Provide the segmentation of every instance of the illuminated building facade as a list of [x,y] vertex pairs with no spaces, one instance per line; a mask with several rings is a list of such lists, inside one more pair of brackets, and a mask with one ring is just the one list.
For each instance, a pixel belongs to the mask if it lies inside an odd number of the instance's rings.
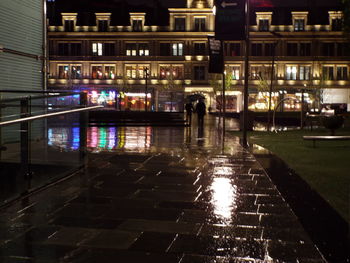
[[[50,23],[48,31],[50,59],[48,87],[55,89],[87,90],[92,103],[106,104],[122,110],[147,110],[161,111],[182,111],[186,98],[190,95],[198,93],[205,95],[207,105],[214,110],[221,108],[221,75],[208,74],[207,36],[214,34],[213,0],[188,0],[186,7],[167,8],[167,20],[165,24],[159,23],[146,12],[137,11],[128,13],[127,21],[120,22],[115,12],[96,12],[90,15],[88,19],[79,13],[60,13],[60,23]],[[303,93],[310,110],[319,107],[320,103],[350,104],[349,57],[349,48],[342,32],[342,13],[339,8],[317,8],[317,10],[303,11],[269,6],[263,1],[258,1],[264,5],[252,7],[250,32],[251,42],[249,97],[249,108],[256,111],[267,111],[272,75],[272,109],[282,98],[291,97],[281,106],[284,111],[295,111],[300,109],[300,105],[297,101]],[[244,73],[244,41],[226,41],[224,45],[227,92],[227,111],[238,112],[242,109],[242,97]],[[271,75],[272,64],[274,69]]]

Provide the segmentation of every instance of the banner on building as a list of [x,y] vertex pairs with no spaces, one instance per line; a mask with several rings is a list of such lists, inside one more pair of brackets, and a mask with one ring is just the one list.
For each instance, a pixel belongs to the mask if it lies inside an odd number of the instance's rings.
[[223,73],[224,71],[224,62],[223,49],[223,45],[221,40],[217,40],[214,36],[210,36],[208,37],[209,57],[209,67],[208,72],[211,73]]

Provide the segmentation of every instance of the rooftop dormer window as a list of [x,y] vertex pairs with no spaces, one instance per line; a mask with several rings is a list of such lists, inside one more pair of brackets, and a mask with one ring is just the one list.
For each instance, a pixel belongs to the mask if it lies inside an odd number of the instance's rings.
[[343,25],[343,19],[339,18],[333,18],[331,21],[331,30],[334,31],[342,31]]
[[136,32],[141,32],[142,30],[142,20],[140,19],[136,19],[132,20],[132,30]]
[[103,32],[107,32],[108,30],[108,21],[106,20],[98,20],[98,31]]
[[259,30],[260,31],[269,31],[269,20],[267,19],[260,19],[259,22],[259,26],[258,24]]
[[294,31],[305,31],[305,20],[303,19],[295,19],[294,22]]
[[74,20],[65,20],[64,23],[64,31],[69,32],[73,32],[74,30]]
[[183,17],[179,18],[175,18],[174,23],[175,21],[174,25],[175,23],[174,29],[175,31],[179,31],[181,32],[185,31],[185,29],[186,19]]

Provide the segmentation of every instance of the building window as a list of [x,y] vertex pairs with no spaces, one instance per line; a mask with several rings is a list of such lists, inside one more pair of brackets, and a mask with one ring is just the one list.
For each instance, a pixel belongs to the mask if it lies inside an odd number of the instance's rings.
[[98,65],[99,66],[95,65],[97,66],[92,66],[92,72],[91,70],[92,74],[91,75],[92,79],[103,79],[103,77],[102,66]]
[[59,69],[59,74],[58,74],[59,79],[68,79],[69,77],[69,65],[61,65],[57,68]]
[[287,43],[287,56],[298,56],[298,43]]
[[287,66],[286,69],[286,80],[296,80],[297,78],[297,67],[295,66]]
[[194,55],[206,55],[206,44],[204,43],[194,43]]
[[108,20],[98,20],[98,31],[103,32],[107,32],[108,30]]
[[299,79],[302,80],[310,80],[310,76],[311,68],[310,66],[300,66],[299,69]]
[[132,30],[135,32],[141,32],[142,30],[142,20],[140,19],[136,19],[132,20]]
[[172,46],[172,55],[175,56],[183,56],[183,43],[173,43]]
[[264,55],[267,56],[273,56],[275,52],[275,43],[265,43],[264,46],[264,51],[265,51]]
[[311,43],[300,43],[299,55],[302,56],[310,56],[311,54]]
[[224,47],[225,55],[226,56],[239,56],[241,55],[240,48],[240,43],[225,43],[225,49]]
[[197,32],[205,32],[206,30],[206,19],[204,18],[195,18],[194,21],[194,26],[195,26],[194,30]]
[[95,56],[102,56],[103,54],[103,44],[101,43],[92,43],[92,54]]
[[127,44],[126,45],[126,55],[129,56],[149,56],[149,45],[146,43],[137,44],[135,43],[129,43]]
[[144,72],[146,68],[149,68],[149,65],[127,65],[126,68],[126,76],[131,79],[144,79],[145,77]]
[[69,49],[70,51],[69,44],[70,43],[59,43],[58,46],[58,55],[61,56],[68,56],[69,54]]
[[295,19],[294,22],[294,31],[305,31],[305,20],[303,19]]
[[171,52],[170,43],[160,43],[160,56],[171,56]]
[[126,43],[126,56],[136,56],[137,54],[137,45],[132,43],[128,43],[127,45]]
[[334,80],[334,70],[333,66],[323,66],[322,71],[323,76],[323,80]]
[[104,78],[107,79],[115,79],[115,66],[104,66]]
[[337,69],[337,80],[348,80],[348,67],[344,66],[338,66]]
[[271,78],[271,66],[253,66],[251,67],[250,78],[253,80],[266,80]]
[[251,55],[254,56],[262,56],[263,54],[262,49],[263,51],[263,45],[260,43],[252,43],[251,46]]
[[175,18],[175,25],[174,30],[177,31],[181,31],[181,32],[185,31],[185,29],[186,19],[184,18]]
[[82,75],[81,69],[81,65],[71,65],[71,78],[74,79],[81,79]]
[[232,75],[232,80],[239,80],[240,78],[240,67],[238,66],[232,66],[231,68],[230,66],[230,71]]
[[139,56],[149,56],[149,47],[147,43],[141,43],[143,44],[139,44],[138,53]]
[[58,46],[58,55],[61,56],[80,56],[81,54],[81,43],[59,43]]
[[269,20],[267,19],[260,19],[259,22],[259,26],[258,24],[259,30],[260,31],[269,31]]
[[160,66],[160,75],[159,73],[160,79],[166,79],[170,78],[175,79],[183,79],[183,66],[177,65],[173,65],[169,66]]
[[64,30],[67,32],[74,32],[74,20],[65,20],[64,23]]
[[333,43],[322,43],[322,54],[320,55],[325,56],[334,56],[335,54],[335,44]]
[[335,18],[337,19],[332,19],[331,24],[331,30],[334,31],[342,31],[343,27],[343,20],[339,18]]
[[197,80],[205,80],[205,67],[203,66],[194,66],[194,79]]

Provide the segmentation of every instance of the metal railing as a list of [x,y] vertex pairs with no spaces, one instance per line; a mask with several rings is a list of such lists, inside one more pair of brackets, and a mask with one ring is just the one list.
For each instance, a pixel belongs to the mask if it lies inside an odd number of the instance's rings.
[[[67,176],[80,169],[84,166],[86,157],[86,136],[88,121],[88,112],[100,108],[104,106],[87,106],[87,94],[57,91],[18,91],[0,90],[0,94],[5,93],[13,95],[14,94],[33,93],[35,96],[29,96],[11,97],[0,100],[0,207],[25,195],[35,191]],[[49,145],[48,137],[52,135],[52,127],[61,126],[75,126],[79,131],[73,139],[79,141],[75,150],[71,152],[65,152]],[[75,101],[75,105],[69,102],[65,105],[58,106],[54,101],[49,101],[55,98],[57,102],[73,96],[78,97]],[[64,136],[58,132],[55,136]]]

